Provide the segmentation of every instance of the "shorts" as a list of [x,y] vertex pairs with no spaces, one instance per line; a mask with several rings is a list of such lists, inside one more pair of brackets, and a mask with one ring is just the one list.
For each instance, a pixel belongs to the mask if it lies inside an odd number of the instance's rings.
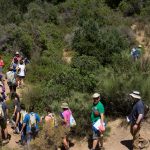
[[92,139],[95,140],[99,139],[101,135],[100,131],[96,130],[93,130],[93,135]]
[[17,92],[16,91],[16,89],[17,85],[15,84],[13,85],[9,85],[10,92],[11,91]]
[[2,118],[1,120],[0,118],[0,125],[2,129],[6,129],[7,125],[7,123],[6,119]]

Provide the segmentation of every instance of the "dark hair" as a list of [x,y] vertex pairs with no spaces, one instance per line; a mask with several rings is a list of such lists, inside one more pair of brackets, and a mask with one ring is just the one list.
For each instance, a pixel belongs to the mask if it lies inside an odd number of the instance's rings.
[[47,114],[49,111],[51,113],[52,112],[52,108],[48,106],[47,106],[45,110],[46,110]]
[[26,109],[25,104],[21,103],[20,107],[23,111],[24,110]]
[[17,93],[13,93],[12,96],[13,99],[17,98],[18,102],[20,102],[20,99],[18,94]]
[[23,64],[23,60],[21,60],[20,62],[21,66]]
[[30,106],[29,108],[29,112],[33,112],[34,110],[34,106]]

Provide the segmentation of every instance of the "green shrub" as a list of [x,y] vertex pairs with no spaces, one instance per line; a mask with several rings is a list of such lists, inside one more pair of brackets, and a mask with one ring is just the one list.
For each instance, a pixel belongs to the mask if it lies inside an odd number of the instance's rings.
[[84,54],[85,55],[91,56],[95,56],[100,63],[104,65],[106,64],[110,64],[112,62],[112,58],[113,54],[118,53],[118,54],[120,53],[127,48],[128,48],[128,39],[121,34],[121,32],[114,28],[103,28],[101,29],[98,24],[99,23],[93,22],[87,22],[89,23],[85,23],[85,26],[81,28],[78,29],[75,33],[72,46],[80,55]]

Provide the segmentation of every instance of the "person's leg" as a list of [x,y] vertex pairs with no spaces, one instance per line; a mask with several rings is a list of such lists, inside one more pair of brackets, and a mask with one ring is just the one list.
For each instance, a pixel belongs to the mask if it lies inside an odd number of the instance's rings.
[[133,130],[133,150],[136,149],[134,150],[139,149],[139,140],[140,134],[139,133],[140,131],[140,127],[138,127],[137,130]]
[[70,149],[69,148],[69,144],[67,140],[67,136],[66,135],[63,139],[63,144],[66,150]]
[[92,150],[95,150],[96,147],[99,142],[100,136],[100,132],[98,131],[94,131],[93,129],[93,141]]
[[101,149],[104,149],[103,142],[103,133],[102,135],[101,133],[100,138]]
[[93,142],[92,150],[96,150],[95,149],[99,141],[98,139],[94,139]]

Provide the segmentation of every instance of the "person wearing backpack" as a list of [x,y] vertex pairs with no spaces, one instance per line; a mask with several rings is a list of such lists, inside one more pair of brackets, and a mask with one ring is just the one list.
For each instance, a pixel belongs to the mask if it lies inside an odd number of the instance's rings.
[[27,139],[26,136],[26,124],[25,126],[22,130],[23,124],[23,120],[24,122],[25,117],[28,113],[27,114],[26,108],[24,104],[20,104],[20,111],[18,116],[19,116],[16,122],[17,125],[18,123],[20,134],[21,132],[21,140],[20,140],[17,142],[15,143],[20,143],[21,145],[25,145],[27,141],[25,140]]
[[3,134],[4,132],[4,140],[1,142],[4,144],[9,142],[8,132],[7,127],[7,122],[8,112],[8,108],[5,102],[3,102],[3,98],[1,96],[0,98],[0,125],[2,132]]
[[100,142],[101,146],[101,150],[104,150],[103,143],[103,134],[104,130],[102,131],[103,130],[99,131],[101,130],[96,130],[93,125],[99,120],[100,120],[100,125],[101,123],[102,129],[106,128],[104,126],[104,107],[102,103],[100,101],[100,94],[98,93],[94,93],[92,97],[93,99],[93,103],[91,117],[92,127],[93,135],[92,139],[93,139],[92,149],[90,150],[95,150],[98,143]]
[[143,138],[140,137],[140,130],[142,126],[142,124],[141,126],[144,116],[144,112],[145,112],[144,108],[145,110],[144,104],[141,98],[140,93],[141,92],[135,91],[134,91],[130,94],[128,95],[130,95],[133,102],[133,108],[129,116],[127,117],[127,121],[131,124],[130,128],[130,132],[133,137],[133,150],[137,150],[141,149],[141,146],[138,146],[141,144],[140,141],[146,141],[143,143],[147,144],[149,142],[147,141]]
[[26,130],[27,144],[29,144],[32,138],[33,140],[37,135],[39,130],[38,125],[38,124],[41,120],[38,114],[36,113],[34,113],[34,106],[30,106],[29,109],[29,113],[25,115],[25,117],[23,121],[23,128],[22,126],[21,132],[21,134],[25,127],[26,129]]
[[11,97],[12,95],[12,94],[16,92],[16,86],[17,88],[16,79],[16,75],[13,71],[13,68],[11,67],[9,67],[9,70],[6,74],[7,83],[9,87]]
[[30,119],[29,124],[29,128],[31,136],[31,140],[33,138],[34,140],[35,138],[38,134],[39,130],[38,124],[39,124],[41,120],[40,116],[36,113],[34,113],[34,106],[30,106],[29,109],[29,113]]
[[2,82],[0,80],[0,93],[3,99],[3,101],[6,100],[5,89],[5,88]]
[[55,127],[57,123],[56,122],[56,117],[54,113],[52,113],[52,109],[49,107],[46,108],[47,115],[45,117],[45,123],[49,124],[50,126],[50,127],[54,128]]
[[68,150],[69,148],[68,136],[70,131],[70,118],[72,114],[72,113],[68,105],[68,103],[64,103],[66,102],[62,103],[61,107],[63,110],[63,112],[61,114],[62,121],[62,125],[63,125],[65,130],[65,134],[63,138],[63,144],[65,148],[65,150]]

